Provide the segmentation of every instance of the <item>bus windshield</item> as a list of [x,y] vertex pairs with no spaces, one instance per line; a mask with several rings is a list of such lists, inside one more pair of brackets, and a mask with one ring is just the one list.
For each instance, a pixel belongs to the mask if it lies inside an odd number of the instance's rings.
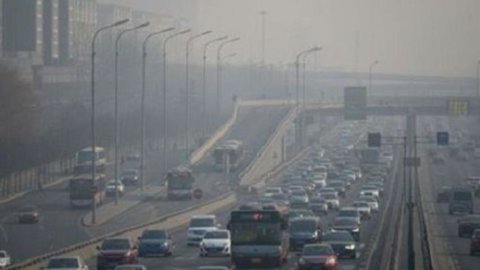
[[240,223],[231,223],[231,233],[232,241],[231,239],[233,245],[280,245],[282,238],[282,233],[281,224],[279,223],[242,222]]
[[470,192],[454,192],[453,195],[453,200],[458,201],[472,201],[472,193]]
[[183,188],[188,189],[192,187],[194,181],[192,176],[172,176],[167,179],[169,188],[177,189],[181,189]]
[[79,151],[77,155],[77,161],[81,163],[89,161],[91,161],[93,157],[93,152],[91,151]]

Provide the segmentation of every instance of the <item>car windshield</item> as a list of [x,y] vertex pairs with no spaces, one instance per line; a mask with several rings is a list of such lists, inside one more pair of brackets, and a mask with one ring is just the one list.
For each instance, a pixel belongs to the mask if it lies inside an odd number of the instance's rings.
[[354,217],[358,216],[358,211],[356,210],[341,210],[340,212],[339,210],[338,216],[341,217]]
[[352,242],[354,241],[353,238],[350,233],[346,232],[330,232],[332,233],[328,233],[323,236],[323,241],[337,241]]
[[306,196],[306,193],[302,190],[294,190],[293,192],[292,190],[292,195],[295,196]]
[[210,218],[193,218],[190,223],[190,227],[214,227],[214,219]]
[[356,202],[352,204],[354,205],[352,206],[359,207],[369,207],[368,203],[366,202]]
[[207,232],[204,236],[204,239],[228,239],[228,232],[224,231],[209,231],[211,232]]
[[104,241],[101,247],[102,250],[123,250],[130,249],[130,244],[129,240],[125,239],[109,239]]
[[24,212],[35,212],[36,210],[37,209],[33,206],[25,206],[19,211]]
[[145,239],[165,239],[166,237],[166,232],[162,230],[147,230],[142,234],[142,238]]
[[110,186],[120,185],[123,183],[120,181],[111,180],[109,181],[108,181],[107,185]]
[[360,197],[360,200],[367,202],[377,202],[375,199],[375,198],[367,196],[363,197]]
[[337,199],[337,196],[334,194],[324,194],[323,197],[328,200]]
[[55,259],[50,259],[50,260],[47,266],[47,269],[60,268],[79,268],[78,260],[74,258],[53,258]]
[[302,252],[302,255],[307,256],[312,256],[316,255],[320,256],[325,255],[333,255],[333,251],[329,246],[321,245],[305,245]]
[[276,188],[267,188],[265,192],[268,193],[280,193],[280,189]]
[[460,201],[471,201],[473,197],[471,192],[454,192],[453,195],[453,200]]
[[6,257],[6,253],[2,251],[0,251],[0,258],[5,258]]
[[316,229],[316,222],[312,220],[299,220],[295,221],[292,221],[289,227],[291,232],[314,232]]
[[342,218],[340,219],[336,219],[334,223],[334,226],[344,226],[357,225],[357,222],[355,220],[346,218]]

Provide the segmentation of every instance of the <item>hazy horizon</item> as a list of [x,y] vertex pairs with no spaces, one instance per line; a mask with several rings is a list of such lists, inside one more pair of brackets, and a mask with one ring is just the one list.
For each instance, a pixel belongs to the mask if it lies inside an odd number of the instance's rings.
[[[322,46],[324,50],[318,54],[317,66],[333,68],[340,70],[365,72],[373,61],[379,60],[380,64],[375,67],[375,72],[456,77],[475,77],[476,63],[480,57],[480,0],[428,0],[420,1],[374,0],[355,1],[349,0],[168,0],[103,0],[102,2],[113,2],[159,13],[182,17],[187,16],[192,22],[192,26],[197,32],[210,29],[219,34],[242,37],[242,41],[225,49],[225,53],[235,52],[239,55],[229,61],[233,63],[256,63],[260,62],[261,34],[261,19],[258,11],[265,10],[267,13],[266,64],[293,63],[296,53],[314,45]],[[314,63],[311,56],[310,67]],[[358,41],[358,55],[356,47]]]

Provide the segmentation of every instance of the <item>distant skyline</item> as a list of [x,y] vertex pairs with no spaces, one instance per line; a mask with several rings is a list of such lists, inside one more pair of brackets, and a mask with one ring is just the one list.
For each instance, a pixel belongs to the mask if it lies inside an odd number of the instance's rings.
[[[421,1],[407,0],[102,0],[98,2],[109,2],[118,3],[163,14],[192,17],[192,27],[198,31],[211,29],[218,33],[241,37],[242,41],[228,48],[229,52],[237,52],[238,56],[229,62],[242,63],[260,62],[260,11],[264,9],[267,13],[266,64],[292,63],[298,51],[317,44],[325,48],[318,55],[318,66],[338,67],[346,71],[354,71],[358,61],[358,71],[365,72],[372,61],[379,60],[380,64],[374,68],[376,72],[422,75],[475,77],[476,64],[480,56],[480,0],[425,0]],[[358,56],[356,52],[356,44],[358,44]]]

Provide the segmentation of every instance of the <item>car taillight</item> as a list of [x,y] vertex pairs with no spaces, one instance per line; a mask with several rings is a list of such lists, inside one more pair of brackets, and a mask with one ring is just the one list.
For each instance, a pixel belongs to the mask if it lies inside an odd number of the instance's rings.
[[335,257],[328,257],[326,260],[325,264],[328,265],[335,265],[336,261]]

